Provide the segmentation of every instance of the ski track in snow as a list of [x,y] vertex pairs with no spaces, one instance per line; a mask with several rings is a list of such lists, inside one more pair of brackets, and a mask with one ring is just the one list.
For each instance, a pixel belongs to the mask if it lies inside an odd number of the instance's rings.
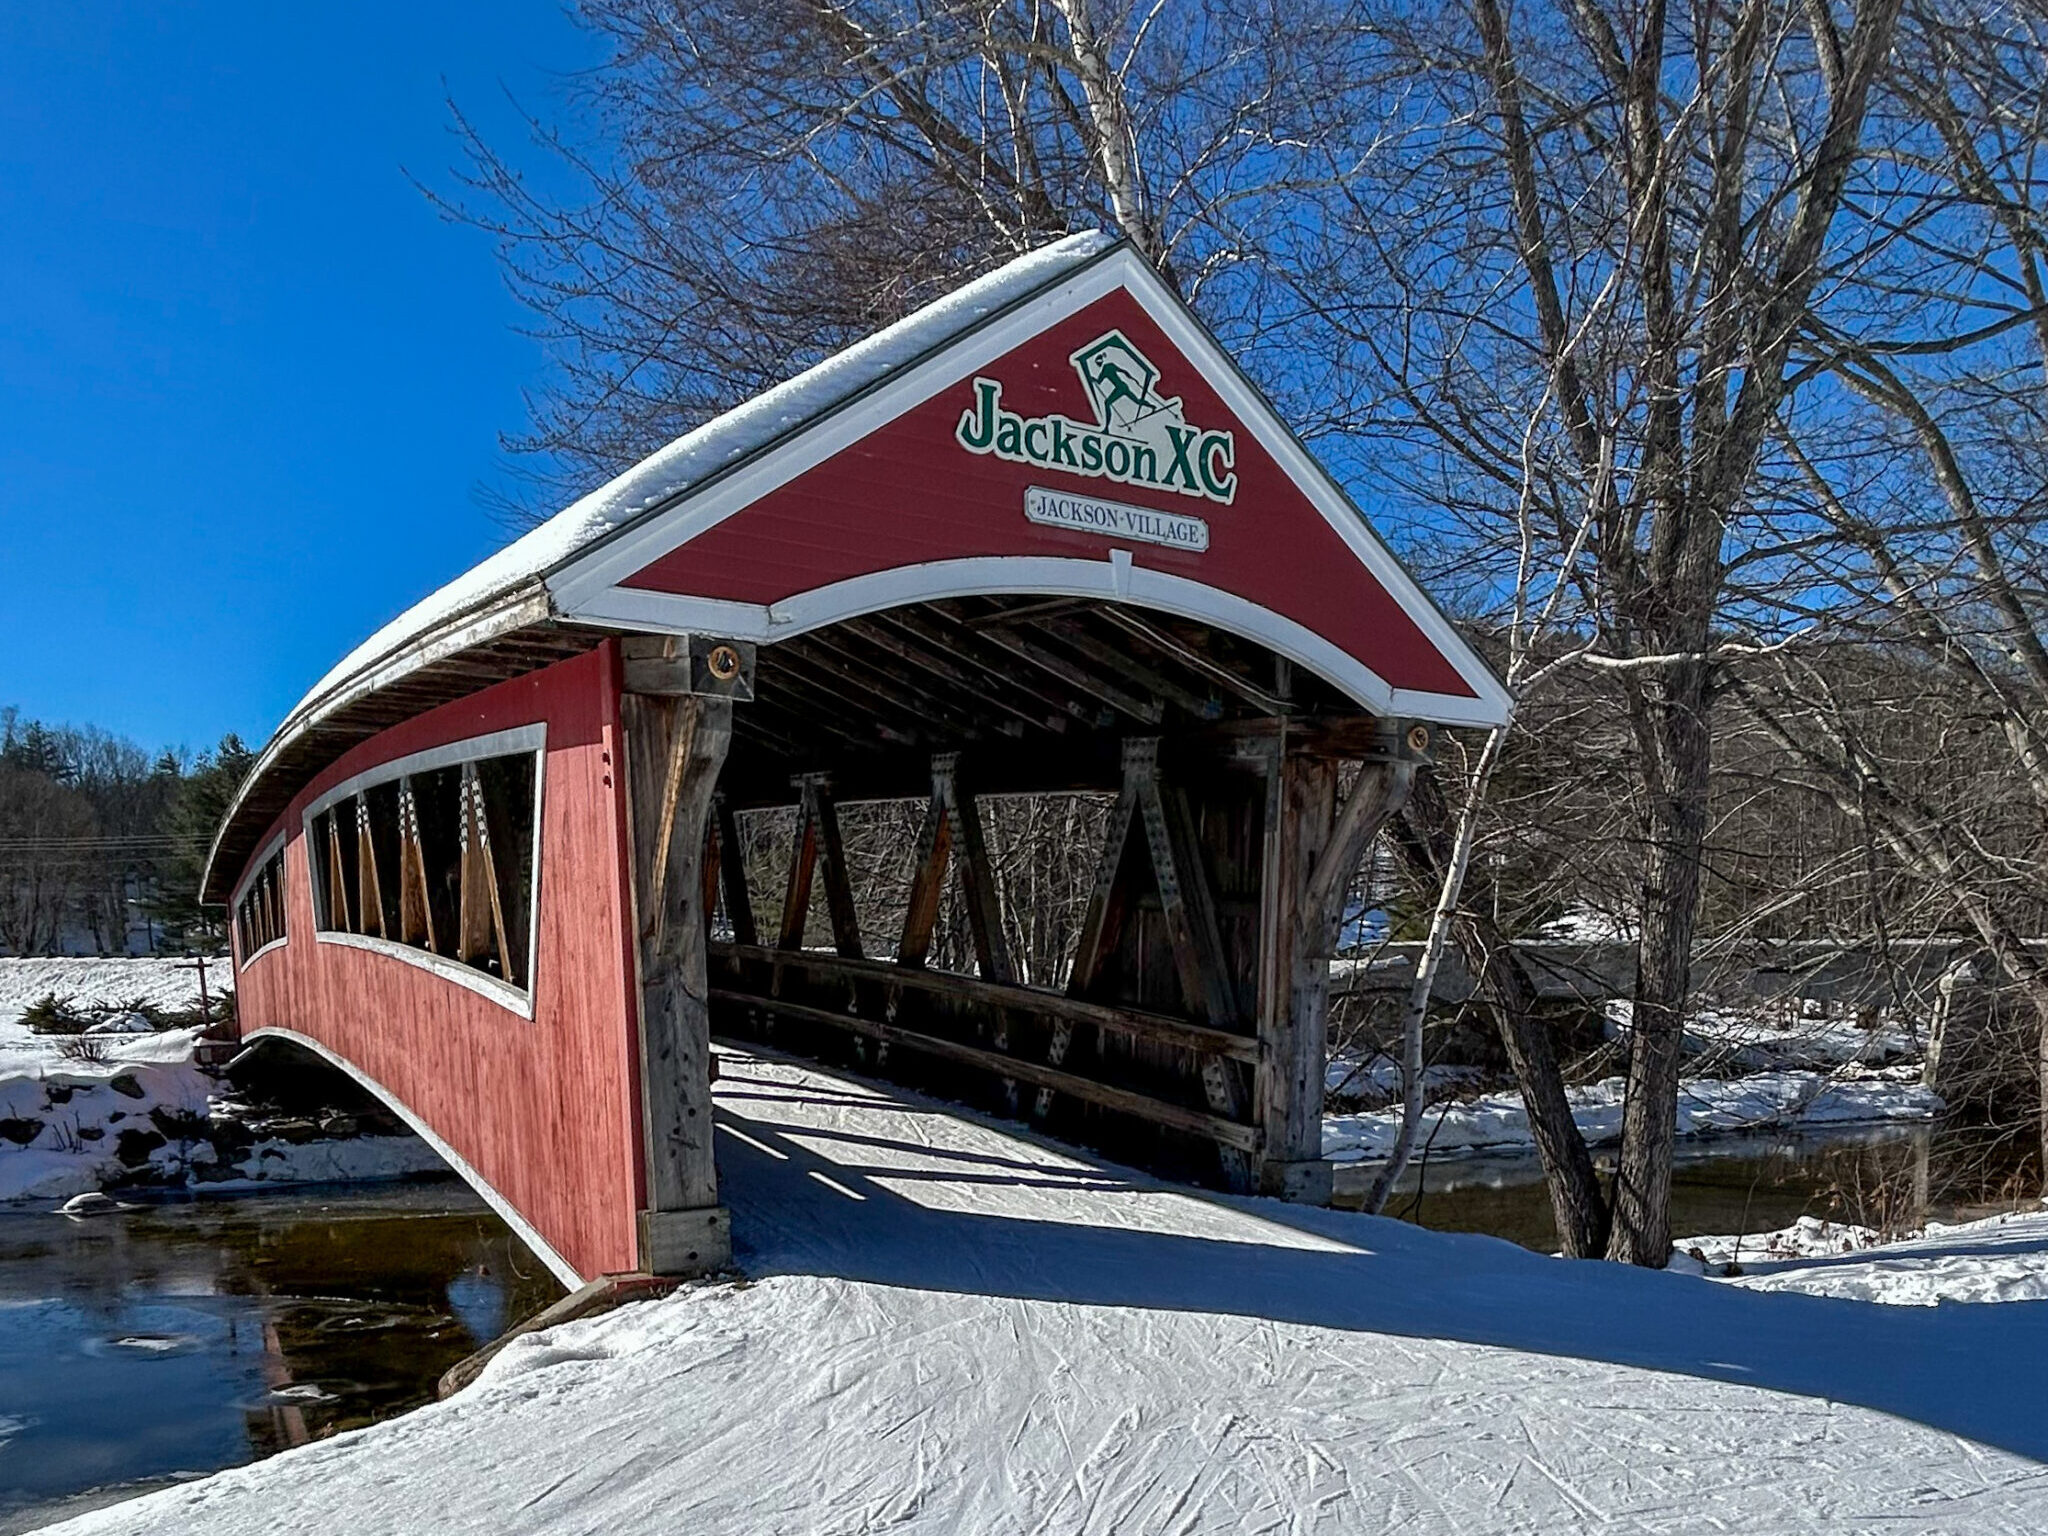
[[76,1519],[67,1533],[735,1532],[1389,1532],[1499,1536],[1593,1528],[1648,1532],[2037,1532],[2048,1523],[2048,1425],[2035,1385],[2048,1361],[2048,1308],[1904,1307],[1754,1291],[1692,1277],[1548,1259],[1502,1243],[1344,1213],[1195,1196],[904,1094],[728,1047],[719,1088],[719,1162],[747,1284],[714,1284],[516,1341],[459,1397],[380,1425]]

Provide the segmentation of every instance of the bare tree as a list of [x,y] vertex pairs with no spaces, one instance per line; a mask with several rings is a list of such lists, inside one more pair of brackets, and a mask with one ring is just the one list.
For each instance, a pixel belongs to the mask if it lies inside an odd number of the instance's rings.
[[[533,403],[533,429],[509,445],[533,456],[544,493],[588,489],[696,424],[1001,262],[1078,228],[1121,232],[1253,361],[1289,346],[1283,293],[1270,274],[1292,245],[1313,240],[1339,168],[1368,154],[1380,125],[1350,89],[1363,39],[1337,0],[1204,0],[1168,5],[1120,0],[766,0],[702,5],[663,0],[583,0],[579,18],[611,45],[609,62],[586,77],[578,105],[584,134],[534,123],[534,138],[581,183],[580,196],[553,198],[460,120],[470,159],[444,209],[495,234],[514,290],[535,313],[559,372]],[[1301,388],[1310,378],[1276,367],[1272,376]]]
[[1844,225],[1845,198],[1865,160],[1868,107],[1891,52],[1898,0],[1867,0],[1852,10],[1759,0],[1523,7],[1474,0],[1445,8],[1388,7],[1374,16],[1387,50],[1380,87],[1401,112],[1402,133],[1371,180],[1353,183],[1355,207],[1331,266],[1352,268],[1365,301],[1338,315],[1387,392],[1380,419],[1415,447],[1410,491],[1463,515],[1480,548],[1511,543],[1527,454],[1505,424],[1545,415],[1532,481],[1549,501],[1551,538],[1564,549],[1611,445],[1611,468],[1577,572],[1577,624],[1593,642],[1582,660],[1614,674],[1642,784],[1635,1019],[1609,1254],[1661,1266],[1669,1253],[1668,1199],[1682,1028],[1708,824],[1714,689],[1745,518],[1766,450],[1802,379],[1794,348],[1814,311],[1884,237],[1882,226]]

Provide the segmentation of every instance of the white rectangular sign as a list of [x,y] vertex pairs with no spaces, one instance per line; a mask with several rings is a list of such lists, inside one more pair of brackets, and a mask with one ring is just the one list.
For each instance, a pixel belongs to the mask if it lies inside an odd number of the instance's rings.
[[1183,513],[1168,513],[1035,486],[1026,489],[1025,515],[1032,523],[1201,553],[1209,547],[1209,527],[1204,519]]

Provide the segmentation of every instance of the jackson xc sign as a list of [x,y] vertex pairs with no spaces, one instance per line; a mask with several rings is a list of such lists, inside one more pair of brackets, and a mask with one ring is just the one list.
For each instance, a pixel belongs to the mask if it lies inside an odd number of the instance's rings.
[[1084,423],[1059,413],[1029,418],[1004,408],[1002,382],[978,375],[973,381],[973,402],[960,418],[955,437],[969,451],[1020,463],[1231,504],[1237,492],[1234,433],[1186,423],[1181,398],[1163,398],[1155,391],[1160,371],[1120,330],[1112,330],[1075,351],[1070,358],[1093,404],[1095,421]]

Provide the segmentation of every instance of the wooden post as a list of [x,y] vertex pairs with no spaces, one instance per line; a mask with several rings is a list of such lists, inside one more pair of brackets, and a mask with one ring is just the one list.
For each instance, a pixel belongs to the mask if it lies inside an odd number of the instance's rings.
[[720,849],[718,874],[722,883],[727,914],[735,943],[751,946],[759,942],[747,878],[743,848],[738,831],[735,813],[722,795],[714,798],[716,834]]
[[697,637],[638,637],[622,642],[628,801],[639,978],[639,1065],[646,1201],[639,1220],[641,1269],[653,1274],[688,1274],[719,1268],[730,1260],[729,1214],[719,1205],[713,1139],[707,930],[703,863],[711,799],[730,741],[734,698],[751,696],[751,647]]
[[1306,1203],[1327,1203],[1331,1193],[1331,1167],[1322,1157],[1322,1124],[1327,1056],[1329,973],[1351,875],[1387,820],[1398,811],[1406,797],[1416,760],[1396,727],[1384,733],[1388,750],[1363,764],[1341,812],[1338,806],[1339,761],[1301,750],[1280,735],[1272,742],[1263,846],[1258,1027],[1262,1049],[1256,1096],[1264,1135],[1258,1181],[1261,1192]]

